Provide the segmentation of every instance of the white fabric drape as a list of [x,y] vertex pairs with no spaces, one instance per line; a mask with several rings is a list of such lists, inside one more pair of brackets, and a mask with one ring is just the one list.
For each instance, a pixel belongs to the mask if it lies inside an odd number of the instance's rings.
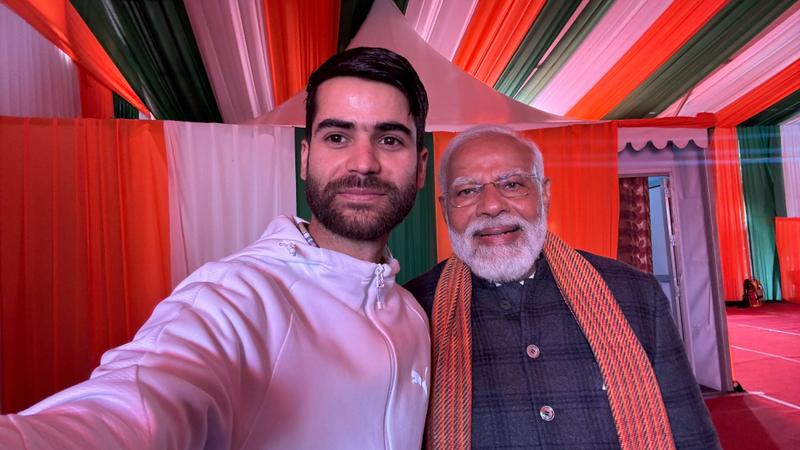
[[800,123],[784,125],[780,126],[781,143],[782,153],[782,163],[784,180],[786,208],[788,217],[800,217]]
[[452,62],[467,27],[471,19],[477,4],[478,0],[410,0],[406,9],[406,17],[417,33],[421,37],[440,54]]
[[164,125],[168,159],[172,280],[174,285],[205,262],[216,260],[240,249],[258,238],[272,219],[281,214],[293,215],[296,211],[294,155],[294,129],[267,126],[212,124],[166,121]]
[[718,111],[735,101],[772,77],[800,58],[800,2],[783,14],[773,25],[772,29],[729,62],[723,65],[691,90],[687,99],[684,95],[661,113],[658,117],[693,116],[701,112],[713,112]]
[[67,55],[62,52],[4,4],[0,3],[0,115],[24,117],[56,117],[67,118],[80,117],[81,113],[79,84],[76,66]]
[[262,0],[232,0],[228,1],[208,0],[185,1],[184,2],[202,58],[223,119],[227,123],[244,123],[271,110],[274,106]]
[[566,113],[594,86],[653,24],[672,2],[668,0],[638,0],[634,1],[615,2],[564,66],[533,101],[531,106],[556,114],[562,115]]

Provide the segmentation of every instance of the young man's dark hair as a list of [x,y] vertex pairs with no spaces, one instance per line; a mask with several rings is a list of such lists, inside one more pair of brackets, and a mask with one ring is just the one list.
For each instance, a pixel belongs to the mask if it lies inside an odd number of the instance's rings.
[[332,57],[311,74],[307,87],[306,112],[306,127],[305,134],[306,140],[310,141],[312,133],[312,126],[316,113],[316,94],[319,87],[323,82],[333,78],[350,76],[384,83],[399,89],[407,99],[416,130],[416,140],[418,152],[424,147],[423,138],[428,107],[427,93],[416,72],[407,59],[400,55],[384,48],[359,47],[347,50]]

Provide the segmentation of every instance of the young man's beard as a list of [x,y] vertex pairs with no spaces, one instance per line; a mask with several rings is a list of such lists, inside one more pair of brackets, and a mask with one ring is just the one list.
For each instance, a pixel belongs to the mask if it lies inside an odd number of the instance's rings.
[[[375,175],[362,176],[355,174],[349,175],[333,180],[323,187],[309,174],[306,183],[306,198],[312,212],[325,228],[338,235],[352,240],[365,241],[374,241],[386,235],[405,218],[413,206],[417,192],[415,180],[411,180],[400,188],[395,184],[381,180]],[[336,198],[337,192],[349,188],[364,188],[381,192],[386,197],[381,201],[369,204],[349,203]]]

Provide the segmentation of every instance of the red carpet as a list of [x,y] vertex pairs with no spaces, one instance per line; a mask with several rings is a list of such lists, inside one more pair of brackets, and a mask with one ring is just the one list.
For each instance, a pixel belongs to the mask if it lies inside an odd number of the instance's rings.
[[747,393],[722,396],[706,399],[724,449],[729,450],[760,449],[800,449],[800,304],[780,303],[766,303],[763,307],[740,309],[728,306],[728,327],[735,378]]

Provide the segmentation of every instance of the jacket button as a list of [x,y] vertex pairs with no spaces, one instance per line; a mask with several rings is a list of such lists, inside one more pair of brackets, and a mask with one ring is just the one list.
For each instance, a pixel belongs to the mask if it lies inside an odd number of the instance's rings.
[[512,306],[510,302],[506,300],[502,300],[500,303],[501,308],[504,310],[509,310],[513,307]]
[[548,422],[553,420],[555,415],[554,409],[550,406],[546,405],[540,408],[540,416],[544,421],[548,421]]
[[531,344],[526,347],[526,352],[528,356],[532,359],[537,359],[540,355],[540,350],[537,345]]

